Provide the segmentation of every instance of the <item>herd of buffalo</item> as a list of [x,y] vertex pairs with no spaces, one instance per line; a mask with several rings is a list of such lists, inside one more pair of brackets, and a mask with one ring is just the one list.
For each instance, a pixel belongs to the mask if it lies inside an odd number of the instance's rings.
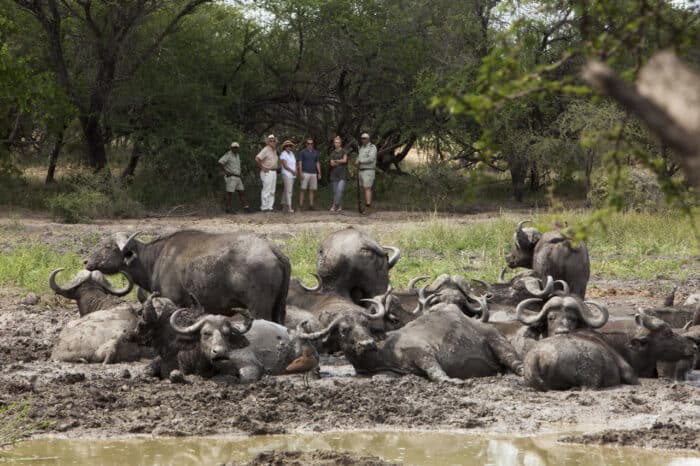
[[[76,301],[81,316],[65,325],[51,353],[54,360],[105,364],[150,358],[149,374],[177,382],[189,374],[251,382],[267,375],[283,375],[291,363],[304,355],[318,362],[318,353],[342,353],[358,374],[369,375],[384,372],[414,374],[436,381],[463,383],[465,379],[511,372],[523,377],[527,385],[539,390],[559,390],[583,386],[595,388],[638,383],[638,377],[668,377],[682,379],[698,366],[700,337],[700,311],[690,302],[640,311],[637,315],[610,320],[606,305],[584,299],[591,269],[587,248],[554,230],[544,234],[520,221],[515,230],[513,250],[505,257],[509,268],[527,268],[506,282],[504,271],[496,284],[457,275],[441,275],[431,283],[418,285],[430,277],[415,277],[406,291],[394,292],[388,275],[402,255],[398,248],[383,246],[365,233],[351,227],[331,234],[321,243],[317,257],[316,286],[310,288],[291,276],[291,264],[281,250],[261,236],[248,233],[214,234],[186,229],[143,243],[138,234],[119,233],[105,239],[89,254],[84,269],[63,286],[56,283],[60,268],[49,275],[50,286],[57,294]],[[115,288],[103,274],[123,274],[128,283],[124,288]],[[136,284],[140,304],[122,299]]]

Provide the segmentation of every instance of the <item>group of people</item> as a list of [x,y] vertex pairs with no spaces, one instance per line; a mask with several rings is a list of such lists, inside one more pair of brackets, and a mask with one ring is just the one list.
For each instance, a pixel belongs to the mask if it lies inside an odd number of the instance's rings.
[[[315,210],[315,196],[322,173],[319,152],[315,149],[313,138],[309,137],[305,140],[305,147],[296,155],[294,151],[296,145],[288,139],[281,144],[281,154],[277,154],[277,138],[270,134],[266,139],[266,145],[254,158],[260,173],[262,184],[260,211],[265,212],[272,212],[274,206],[278,169],[283,179],[282,209],[293,214],[293,192],[296,179],[300,180],[299,208],[304,210],[306,193],[308,192],[309,210]],[[251,212],[241,177],[240,145],[233,141],[229,151],[219,159],[219,164],[224,174],[226,186],[225,208],[227,212],[232,212],[232,193],[236,191],[245,212]],[[330,170],[329,174],[333,192],[333,201],[329,211],[338,212],[343,210],[343,195],[346,184],[350,177],[348,166],[350,159],[350,152],[344,148],[340,137],[336,136],[333,141],[334,146],[329,155]],[[372,196],[372,188],[374,183],[377,157],[377,147],[371,143],[369,134],[363,132],[357,158],[353,163],[358,170],[359,184],[364,189],[365,211],[371,210]]]

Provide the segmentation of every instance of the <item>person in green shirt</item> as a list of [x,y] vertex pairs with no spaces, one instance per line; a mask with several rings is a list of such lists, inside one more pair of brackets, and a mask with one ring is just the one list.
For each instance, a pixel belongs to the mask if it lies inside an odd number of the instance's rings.
[[232,192],[237,192],[242,205],[246,213],[251,212],[241,177],[241,165],[239,153],[239,142],[233,142],[230,147],[230,150],[220,158],[218,162],[224,174],[226,186],[225,209],[227,213],[232,213]]
[[364,190],[366,207],[367,210],[371,209],[372,195],[372,189],[375,178],[376,163],[377,157],[377,149],[375,145],[370,142],[370,137],[368,133],[361,134],[361,145],[358,153],[358,157],[354,164],[358,169],[358,174],[361,186]]
[[333,203],[329,211],[336,212],[342,211],[342,202],[344,189],[349,176],[347,165],[348,161],[348,153],[342,146],[342,140],[339,135],[334,138],[334,148],[330,154],[330,179],[332,183],[333,191]]

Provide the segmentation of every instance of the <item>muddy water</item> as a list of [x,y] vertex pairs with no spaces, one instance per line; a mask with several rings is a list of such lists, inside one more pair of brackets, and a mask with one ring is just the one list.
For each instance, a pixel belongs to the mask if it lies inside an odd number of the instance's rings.
[[8,457],[29,464],[66,464],[98,466],[153,465],[198,465],[250,460],[258,453],[269,450],[323,450],[348,451],[363,455],[379,456],[388,461],[407,464],[434,465],[526,465],[530,466],[549,465],[590,465],[681,466],[700,465],[700,452],[647,450],[622,447],[581,446],[560,444],[555,441],[558,435],[514,438],[457,433],[355,431],[317,434],[303,434],[249,437],[157,438],[132,438],[113,440],[59,439],[37,439],[18,444]]

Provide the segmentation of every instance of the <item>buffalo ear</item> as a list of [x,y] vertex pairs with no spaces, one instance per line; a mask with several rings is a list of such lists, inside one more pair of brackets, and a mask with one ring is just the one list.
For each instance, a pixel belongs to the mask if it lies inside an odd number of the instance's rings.
[[131,250],[126,250],[128,251],[125,251],[123,257],[124,255],[123,261],[126,266],[130,266],[131,263],[138,257],[136,253],[135,252]]
[[639,351],[644,350],[646,347],[648,342],[646,337],[634,337],[630,340],[629,345],[633,350]]
[[249,340],[245,336],[238,334],[238,336],[235,332],[230,335],[229,340],[231,350],[236,350],[245,348],[249,346],[250,344]]

